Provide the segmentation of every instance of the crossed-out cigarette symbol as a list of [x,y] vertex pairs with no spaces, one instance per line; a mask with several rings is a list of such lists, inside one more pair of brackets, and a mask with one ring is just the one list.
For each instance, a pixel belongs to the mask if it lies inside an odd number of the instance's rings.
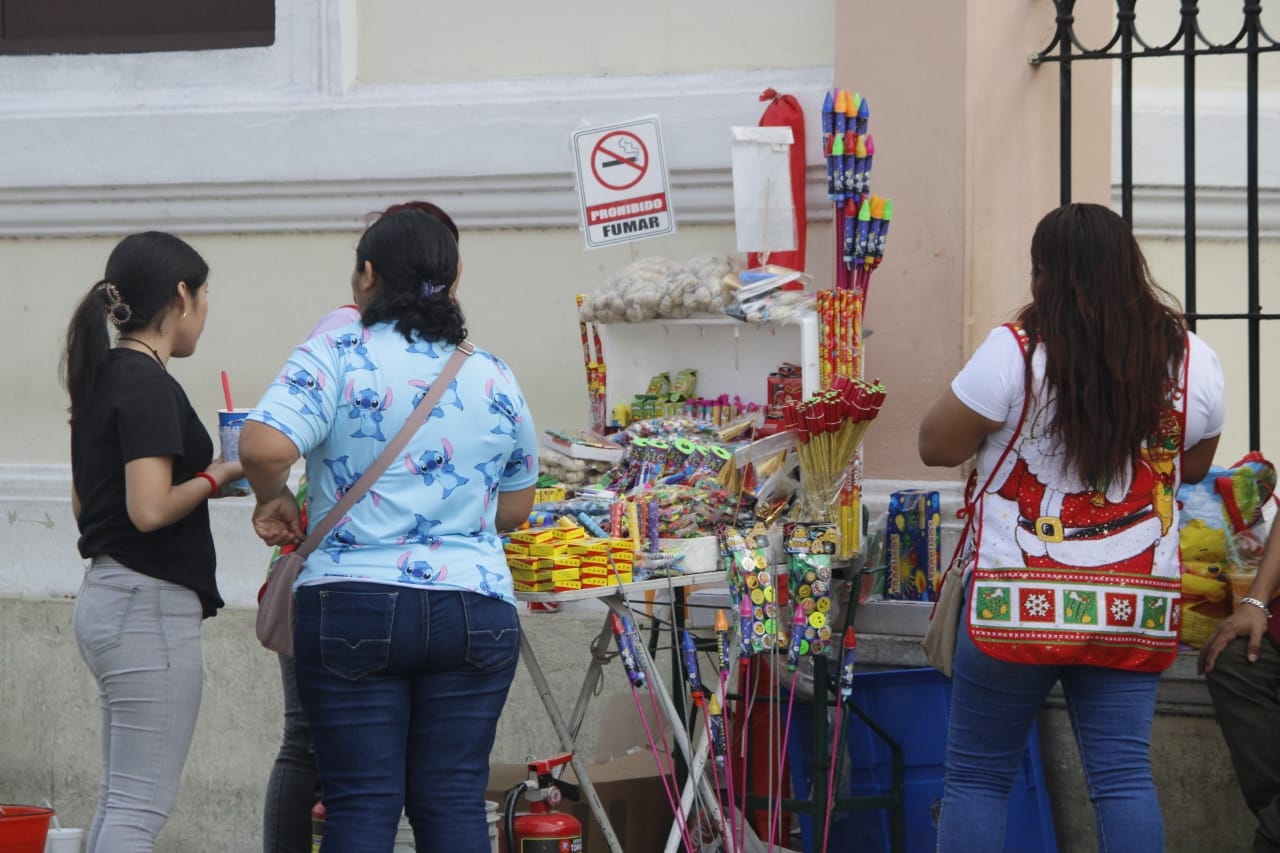
[[[638,184],[647,172],[649,159],[646,147],[639,137],[629,131],[617,130],[603,136],[595,144],[592,154],[592,172],[599,184],[607,190],[625,190]],[[606,173],[610,168],[616,171]]]

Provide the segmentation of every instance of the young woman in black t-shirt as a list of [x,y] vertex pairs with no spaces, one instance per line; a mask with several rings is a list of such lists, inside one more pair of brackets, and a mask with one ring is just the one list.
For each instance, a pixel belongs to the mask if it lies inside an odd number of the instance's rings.
[[[215,580],[215,555],[206,503],[243,472],[240,464],[213,459],[213,444],[179,383],[166,372],[167,360],[193,354],[208,311],[207,264],[191,246],[167,233],[149,232],[125,237],[110,254],[104,276],[81,301],[68,328],[62,373],[70,396],[73,508],[80,532],[79,552],[92,561],[75,603],[74,628],[82,656],[97,679],[102,713],[103,769],[97,810],[88,839],[87,853],[147,853],[174,803],[199,709],[203,680],[199,625],[223,605]],[[114,347],[107,330],[108,321],[117,331]]]

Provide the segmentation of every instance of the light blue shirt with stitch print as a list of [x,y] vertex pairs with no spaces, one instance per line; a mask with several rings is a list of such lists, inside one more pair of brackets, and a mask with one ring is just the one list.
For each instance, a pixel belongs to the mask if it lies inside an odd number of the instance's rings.
[[[402,454],[335,527],[306,562],[297,585],[339,580],[360,580],[408,586],[469,590],[515,603],[512,581],[494,523],[498,493],[531,487],[537,480],[537,433],[528,406],[510,369],[497,357],[477,347]],[[295,349],[280,375],[248,417],[282,431],[306,458],[308,515],[313,524],[323,518],[393,438],[454,352],[454,346],[416,339],[410,343],[388,323],[364,326],[356,322],[322,333]]]

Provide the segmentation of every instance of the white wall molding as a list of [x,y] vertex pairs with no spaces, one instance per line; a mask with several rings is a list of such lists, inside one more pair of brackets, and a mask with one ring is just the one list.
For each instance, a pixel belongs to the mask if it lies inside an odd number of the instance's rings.
[[[397,178],[193,184],[187,183],[72,187],[0,188],[0,237],[34,237],[111,235],[155,228],[190,234],[359,231],[364,215],[406,198],[427,198],[442,205],[465,230],[578,227],[577,197],[571,173],[542,175]],[[674,209],[680,224],[725,224],[733,222],[732,175],[728,169],[674,169],[670,175]],[[821,167],[809,169],[808,201],[811,220],[831,218]]]
[[[231,106],[220,100],[192,106],[165,102],[136,109],[73,106],[60,112],[26,109],[0,98],[0,201],[0,236],[53,236],[115,234],[141,227],[163,227],[188,234],[355,229],[364,213],[412,195],[431,195],[471,228],[574,226],[577,215],[570,136],[580,126],[652,114],[660,116],[677,220],[688,223],[732,221],[729,126],[756,123],[763,108],[757,97],[767,86],[799,94],[808,115],[817,122],[822,94],[830,84],[830,68],[578,80],[564,78],[423,86],[357,87],[337,96],[330,93],[341,84],[328,80],[329,93],[316,91]],[[817,132],[810,141],[811,205],[816,213],[825,208]]]
[[[676,219],[685,224],[729,224],[733,208],[727,127],[759,121],[758,93],[768,86],[799,95],[812,128],[808,138],[810,218],[829,219],[820,152],[820,98],[830,85],[830,68],[597,78],[544,78],[422,85],[362,86],[354,84],[354,19],[349,0],[321,0],[317,3],[281,3],[276,44],[270,48],[196,53],[79,57],[0,57],[0,229],[0,238],[110,235],[158,227],[191,234],[358,230],[364,214],[406,197],[427,196],[442,202],[468,229],[576,227],[578,214],[569,138],[582,125],[652,114],[661,116]],[[1161,89],[1135,90],[1135,225],[1142,236],[1181,236],[1181,92]],[[1208,92],[1198,95],[1198,226],[1202,239],[1237,240],[1244,237],[1243,172],[1243,95],[1236,92]],[[1263,239],[1280,237],[1280,164],[1262,158],[1261,213]],[[1259,137],[1270,146],[1280,135],[1280,94],[1262,93]],[[156,79],[186,81],[166,88],[150,85]]]
[[[1134,89],[1133,145],[1134,223],[1138,236],[1180,238],[1184,235],[1183,148],[1184,103],[1182,90],[1158,88]],[[1240,241],[1246,238],[1245,157],[1245,92],[1210,90],[1196,92],[1196,232],[1201,240]],[[1280,144],[1280,92],[1260,92],[1258,123],[1259,145],[1259,215],[1261,239],[1280,239],[1280,164],[1267,154]],[[1113,93],[1112,143],[1112,176],[1120,176],[1119,92]],[[1119,210],[1120,200],[1118,186],[1113,186],[1112,205]]]
[[[1199,240],[1244,241],[1247,234],[1246,191],[1237,187],[1201,187],[1196,190],[1196,229]],[[1134,188],[1134,229],[1139,237],[1152,237],[1182,239],[1185,225],[1184,194],[1180,186],[1140,186]],[[1259,190],[1259,204],[1260,240],[1280,240],[1280,188],[1268,188]],[[1119,187],[1112,187],[1112,207],[1118,211],[1121,206]]]

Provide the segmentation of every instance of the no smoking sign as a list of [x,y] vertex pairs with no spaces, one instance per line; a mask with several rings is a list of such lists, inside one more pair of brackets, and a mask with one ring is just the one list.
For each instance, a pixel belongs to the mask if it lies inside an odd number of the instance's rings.
[[578,184],[581,198],[582,225],[588,249],[675,232],[675,223],[670,204],[668,184],[658,118],[647,118],[580,130],[573,134]]

